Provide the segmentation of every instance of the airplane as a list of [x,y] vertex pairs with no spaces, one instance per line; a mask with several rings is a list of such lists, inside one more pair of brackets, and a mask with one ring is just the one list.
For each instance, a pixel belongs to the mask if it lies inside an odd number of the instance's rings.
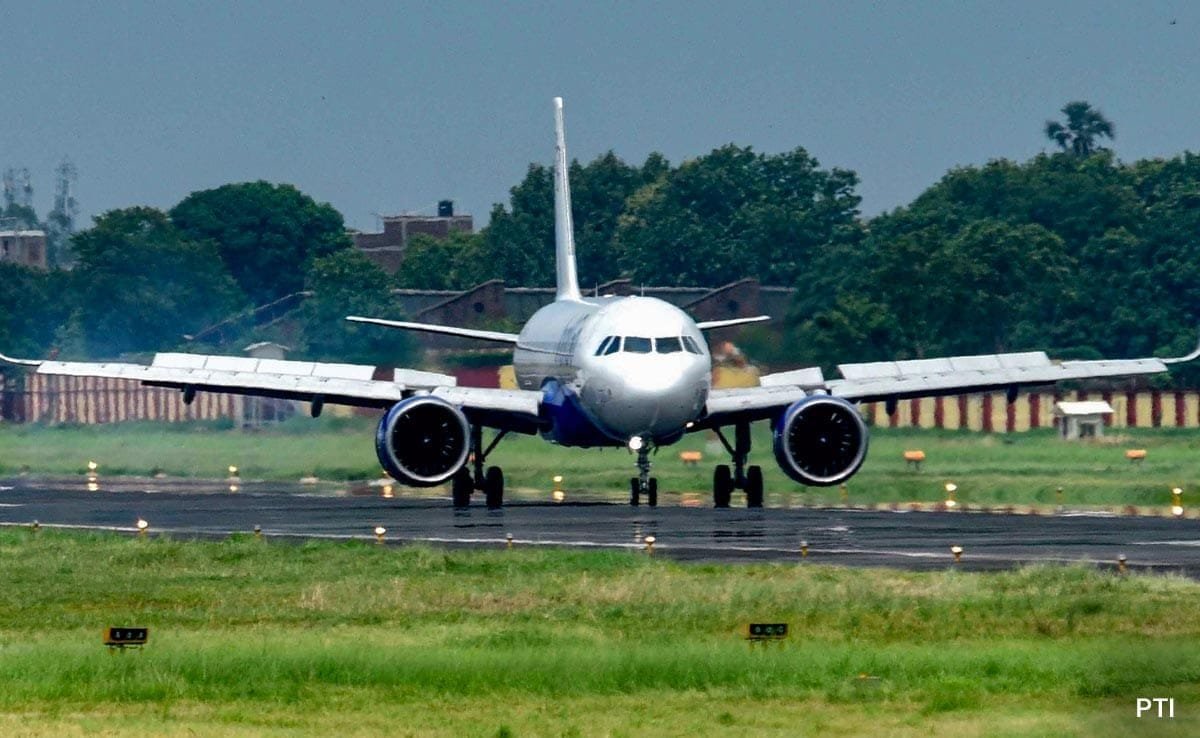
[[[383,410],[374,440],[383,470],[402,484],[425,487],[449,483],[454,507],[467,507],[474,492],[481,492],[489,509],[503,506],[503,469],[485,462],[498,443],[510,433],[536,434],[550,442],[571,447],[626,447],[636,455],[637,475],[630,478],[630,504],[658,504],[658,484],[651,472],[651,454],[692,432],[715,431],[732,463],[716,465],[711,489],[714,507],[729,508],[735,489],[744,492],[747,507],[762,507],[764,492],[762,466],[750,464],[752,422],[770,420],[773,431],[773,455],[787,477],[806,486],[839,485],[859,471],[868,451],[868,430],[857,403],[883,401],[891,415],[899,399],[1000,390],[1013,402],[1020,387],[1052,384],[1061,380],[1151,374],[1200,357],[1200,346],[1186,357],[1052,362],[1043,351],[839,365],[840,379],[826,379],[819,367],[763,375],[757,387],[718,390],[711,386],[712,360],[703,333],[708,330],[769,320],[768,316],[697,322],[673,304],[643,296],[584,297],[577,282],[562,99],[554,98],[556,146],[554,168],[556,298],[529,318],[519,334],[349,315],[347,321],[511,344],[518,389],[458,387],[453,376],[409,369],[179,353],[157,353],[150,365],[26,360],[0,356],[0,361],[32,367],[41,374],[135,379],[149,386],[177,388],[189,404],[201,390],[307,401],[315,418],[327,402]],[[484,445],[484,428],[492,430],[490,442]]]

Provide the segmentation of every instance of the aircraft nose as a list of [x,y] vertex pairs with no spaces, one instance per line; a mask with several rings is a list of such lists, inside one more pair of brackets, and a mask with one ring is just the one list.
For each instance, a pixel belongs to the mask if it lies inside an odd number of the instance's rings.
[[707,371],[697,362],[670,362],[664,357],[657,361],[648,360],[656,357],[646,357],[648,361],[640,362],[643,366],[628,366],[607,375],[607,401],[600,407],[600,417],[609,430],[624,438],[636,435],[665,436],[677,433],[690,421],[698,417],[707,396],[708,382]]

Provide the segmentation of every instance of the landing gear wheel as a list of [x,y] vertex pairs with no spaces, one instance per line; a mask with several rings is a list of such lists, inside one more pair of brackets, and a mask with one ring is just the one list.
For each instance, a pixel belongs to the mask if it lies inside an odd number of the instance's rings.
[[763,481],[762,470],[760,466],[754,465],[747,469],[745,490],[746,494],[747,508],[762,508],[764,500],[764,485]]
[[647,491],[647,502],[650,507],[656,507],[657,505],[658,487],[657,478],[650,478]]
[[470,503],[470,499],[474,486],[472,477],[469,471],[464,468],[454,475],[451,486],[453,506],[456,508],[464,508],[468,507]]
[[714,472],[713,491],[714,508],[728,508],[730,504],[733,487],[733,483],[731,470],[728,465],[717,465]]
[[496,466],[492,466],[487,468],[484,481],[484,490],[488,509],[493,510],[501,508],[503,503],[504,481],[503,473],[501,468]]
[[630,505],[637,507],[640,503],[640,499],[641,487],[639,478],[633,476],[630,480],[631,497],[630,495]]

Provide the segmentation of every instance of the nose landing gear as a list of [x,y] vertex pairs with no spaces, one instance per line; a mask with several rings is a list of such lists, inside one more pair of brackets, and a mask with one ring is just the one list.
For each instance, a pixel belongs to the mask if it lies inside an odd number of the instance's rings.
[[638,456],[637,463],[639,476],[630,478],[631,495],[630,500],[631,506],[638,506],[642,495],[646,497],[647,504],[652,507],[657,506],[658,483],[656,478],[650,476],[651,463],[649,459],[650,449],[648,445],[642,445],[637,451]]
[[764,486],[761,466],[745,466],[751,447],[750,428],[748,423],[737,423],[735,427],[734,445],[730,445],[720,428],[714,429],[723,445],[732,457],[733,465],[732,471],[729,465],[718,465],[714,470],[713,492],[714,508],[729,508],[731,501],[732,493],[735,488],[745,490],[747,508],[762,508],[764,499]]

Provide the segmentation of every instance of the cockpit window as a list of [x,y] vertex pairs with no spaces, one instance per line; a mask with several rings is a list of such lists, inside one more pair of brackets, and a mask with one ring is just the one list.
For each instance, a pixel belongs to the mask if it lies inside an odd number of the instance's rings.
[[655,346],[657,353],[664,354],[675,353],[683,351],[681,340],[679,337],[661,337],[655,339]]
[[694,339],[689,336],[685,336],[681,339],[686,350],[690,353],[700,355],[702,352],[694,340]]
[[606,350],[611,343],[618,340],[616,336],[607,336],[601,343],[594,353],[595,356],[600,356],[606,353]]
[[624,337],[624,351],[631,353],[645,354],[652,352],[652,342],[650,338],[638,337]]
[[613,336],[604,353],[608,355],[614,354],[621,350],[621,337]]

